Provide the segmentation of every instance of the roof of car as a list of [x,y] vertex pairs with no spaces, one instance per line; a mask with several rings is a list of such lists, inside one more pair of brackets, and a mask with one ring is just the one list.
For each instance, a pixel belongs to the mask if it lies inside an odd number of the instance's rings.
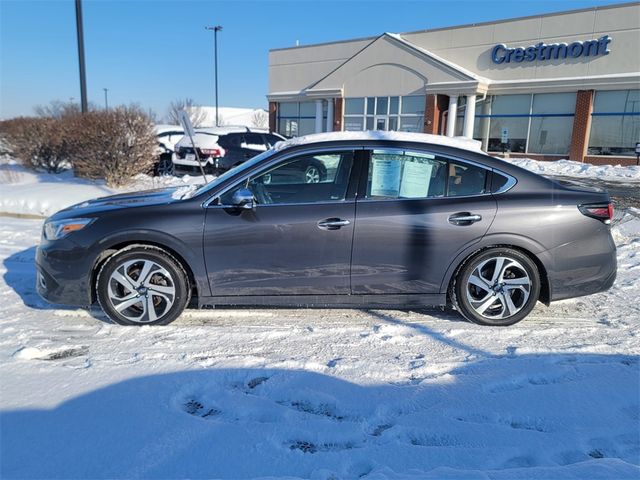
[[199,127],[195,128],[195,133],[203,133],[217,135],[224,135],[232,133],[270,133],[269,129],[256,128],[252,128],[244,126],[220,126],[218,127]]
[[407,142],[422,143],[442,145],[466,150],[478,153],[484,153],[481,149],[481,142],[465,137],[449,137],[445,136],[420,133],[388,131],[355,131],[351,132],[330,132],[307,135],[276,143],[275,149],[280,150],[291,147],[314,143],[337,141],[369,141],[373,140]]

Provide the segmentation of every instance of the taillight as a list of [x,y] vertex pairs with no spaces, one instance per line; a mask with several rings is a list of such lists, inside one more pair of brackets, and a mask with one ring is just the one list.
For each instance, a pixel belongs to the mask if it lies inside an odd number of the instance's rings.
[[225,153],[224,149],[220,148],[215,148],[213,149],[200,149],[200,151],[203,156],[212,157],[223,157]]
[[612,220],[614,215],[613,205],[610,201],[609,203],[593,204],[587,204],[579,205],[578,207],[581,213],[589,217],[595,218],[605,223],[606,224],[610,224]]

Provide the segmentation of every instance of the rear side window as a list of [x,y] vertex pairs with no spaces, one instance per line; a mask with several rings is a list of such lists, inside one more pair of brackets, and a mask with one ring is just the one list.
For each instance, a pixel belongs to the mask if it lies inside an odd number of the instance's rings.
[[439,197],[446,197],[481,195],[489,192],[487,170],[481,167],[448,159],[437,155],[420,152],[381,150],[373,150],[369,161],[366,199],[421,199]]
[[218,144],[226,149],[236,148],[240,148],[243,140],[243,134],[228,134],[219,137]]
[[274,135],[269,134],[265,134],[264,136],[266,140],[266,142],[269,148],[274,146],[274,145],[279,142],[284,140],[283,139]]
[[486,184],[487,180],[487,170],[473,165],[453,162],[450,161],[448,171],[448,191],[447,196],[460,196],[479,195],[487,192]]
[[264,142],[262,135],[254,133],[248,133],[244,134],[242,143],[241,147],[246,149],[264,151],[268,149]]

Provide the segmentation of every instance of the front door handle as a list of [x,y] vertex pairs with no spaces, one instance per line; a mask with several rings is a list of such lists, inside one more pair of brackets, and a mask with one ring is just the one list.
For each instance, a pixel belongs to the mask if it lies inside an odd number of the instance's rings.
[[459,213],[453,214],[448,217],[448,222],[454,225],[461,226],[470,225],[474,223],[482,220],[482,216],[478,214],[474,214],[467,212],[461,212]]
[[349,225],[351,223],[349,220],[345,220],[337,218],[329,218],[322,220],[318,221],[317,224],[318,228],[328,230],[336,230],[341,228],[341,227]]

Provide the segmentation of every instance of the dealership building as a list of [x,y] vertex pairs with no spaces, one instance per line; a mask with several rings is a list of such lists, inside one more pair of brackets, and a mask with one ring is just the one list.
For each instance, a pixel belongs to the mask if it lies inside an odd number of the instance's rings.
[[565,158],[599,164],[614,163],[635,164],[635,148],[640,139],[640,3],[622,4],[483,23],[402,33],[384,33],[379,36],[273,50],[269,54],[269,111],[271,128],[289,137],[329,131],[396,130],[471,137],[481,141],[485,152],[550,160]]

